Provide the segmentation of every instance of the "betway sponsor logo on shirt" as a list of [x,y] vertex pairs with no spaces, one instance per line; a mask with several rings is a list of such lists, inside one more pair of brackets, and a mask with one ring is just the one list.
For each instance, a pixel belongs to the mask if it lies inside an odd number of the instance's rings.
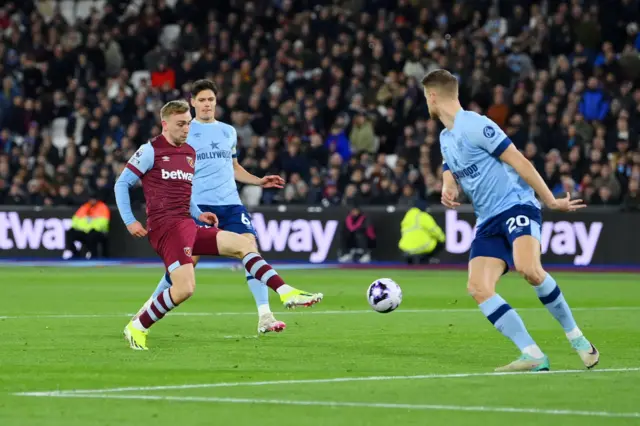
[[185,172],[181,170],[173,171],[168,171],[164,169],[161,169],[162,179],[167,180],[177,180],[192,181],[194,174],[192,173]]
[[292,220],[286,219],[265,221],[263,214],[255,212],[252,216],[254,228],[256,232],[261,251],[266,252],[272,251],[281,252],[287,251],[309,253],[309,262],[320,263],[326,260],[338,227],[338,220],[329,220],[325,221],[301,219]]
[[[541,247],[542,255],[549,252],[556,255],[573,256],[573,265],[590,265],[603,228],[603,222],[592,222],[589,226],[583,221],[559,221],[555,222],[543,221],[541,229]],[[446,224],[445,228],[446,240],[446,250],[451,253],[458,254],[465,253],[470,250],[476,229],[471,223],[463,219],[459,219],[456,211],[449,209],[446,213]]]
[[0,212],[0,250],[9,250],[13,249],[24,250],[35,250],[39,249],[54,250],[63,250],[65,247],[65,231],[71,228],[71,219],[50,218],[22,219],[17,212]]

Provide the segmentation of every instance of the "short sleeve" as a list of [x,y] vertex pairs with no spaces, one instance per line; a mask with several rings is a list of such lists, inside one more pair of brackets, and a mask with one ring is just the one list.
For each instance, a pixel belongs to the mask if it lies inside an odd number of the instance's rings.
[[446,159],[444,151],[443,136],[445,132],[445,130],[441,131],[439,138],[440,140],[440,147],[442,158],[442,170],[443,174],[446,171],[451,170],[446,162]]
[[126,166],[129,169],[134,173],[140,178],[153,167],[154,161],[154,149],[151,143],[146,143],[141,146],[129,160]]
[[232,158],[237,158],[237,133],[235,129],[236,128],[232,128]]
[[468,139],[473,145],[478,146],[493,156],[498,157],[503,153],[512,142],[497,124],[485,116],[476,115],[471,117],[466,124],[464,131]]

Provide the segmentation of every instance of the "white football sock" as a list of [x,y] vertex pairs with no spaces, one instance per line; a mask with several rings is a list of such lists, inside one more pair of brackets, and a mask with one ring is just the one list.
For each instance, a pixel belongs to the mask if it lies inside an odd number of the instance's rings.
[[267,304],[263,304],[258,306],[258,312],[259,316],[261,316],[265,314],[271,313],[270,306]]
[[531,356],[534,358],[539,359],[544,357],[544,354],[541,350],[537,345],[532,345],[525,347],[522,351],[523,354],[526,354]]
[[278,294],[282,295],[290,292],[294,290],[294,288],[286,284],[285,284],[281,286],[276,290]]

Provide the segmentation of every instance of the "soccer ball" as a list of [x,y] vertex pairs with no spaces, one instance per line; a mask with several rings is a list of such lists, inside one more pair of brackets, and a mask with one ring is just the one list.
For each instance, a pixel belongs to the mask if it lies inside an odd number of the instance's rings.
[[380,313],[388,313],[393,311],[402,303],[402,291],[399,285],[393,280],[389,278],[382,278],[373,282],[369,287],[367,291],[367,298],[369,303],[374,310]]

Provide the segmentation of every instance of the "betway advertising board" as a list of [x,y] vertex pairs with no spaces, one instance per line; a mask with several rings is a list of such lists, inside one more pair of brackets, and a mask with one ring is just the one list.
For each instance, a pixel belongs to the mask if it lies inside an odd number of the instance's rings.
[[[604,225],[602,221],[595,221],[588,223],[584,221],[574,220],[570,221],[566,220],[557,221],[543,220],[541,228],[541,251],[543,255],[549,255],[566,257],[567,262],[576,265],[587,265],[591,264],[603,230]],[[451,254],[467,254],[470,249],[476,230],[468,218],[458,214],[455,210],[448,210],[445,214],[445,232],[446,238],[445,247],[447,252]]]
[[[570,214],[544,211],[541,229],[541,247],[544,262],[548,264],[579,265],[640,265],[640,215],[596,208]],[[258,237],[260,251],[269,259],[277,261],[332,262],[336,260],[342,247],[344,219],[348,211],[342,208],[325,209],[318,207],[281,206],[256,209],[252,212],[252,221]],[[37,209],[0,206],[0,258],[59,258],[64,248],[65,233],[70,227],[74,210],[66,208]],[[431,213],[447,235],[445,249],[440,258],[443,263],[466,263],[475,232],[475,216],[468,210],[456,211],[437,208]],[[403,256],[397,247],[400,236],[400,224],[405,210],[369,207],[364,210],[376,227],[377,243],[373,255],[378,261],[401,261]],[[117,212],[113,209],[110,233],[111,253],[115,258],[157,258],[146,239],[135,239],[128,234]],[[144,210],[136,211],[136,217],[144,219]]]

